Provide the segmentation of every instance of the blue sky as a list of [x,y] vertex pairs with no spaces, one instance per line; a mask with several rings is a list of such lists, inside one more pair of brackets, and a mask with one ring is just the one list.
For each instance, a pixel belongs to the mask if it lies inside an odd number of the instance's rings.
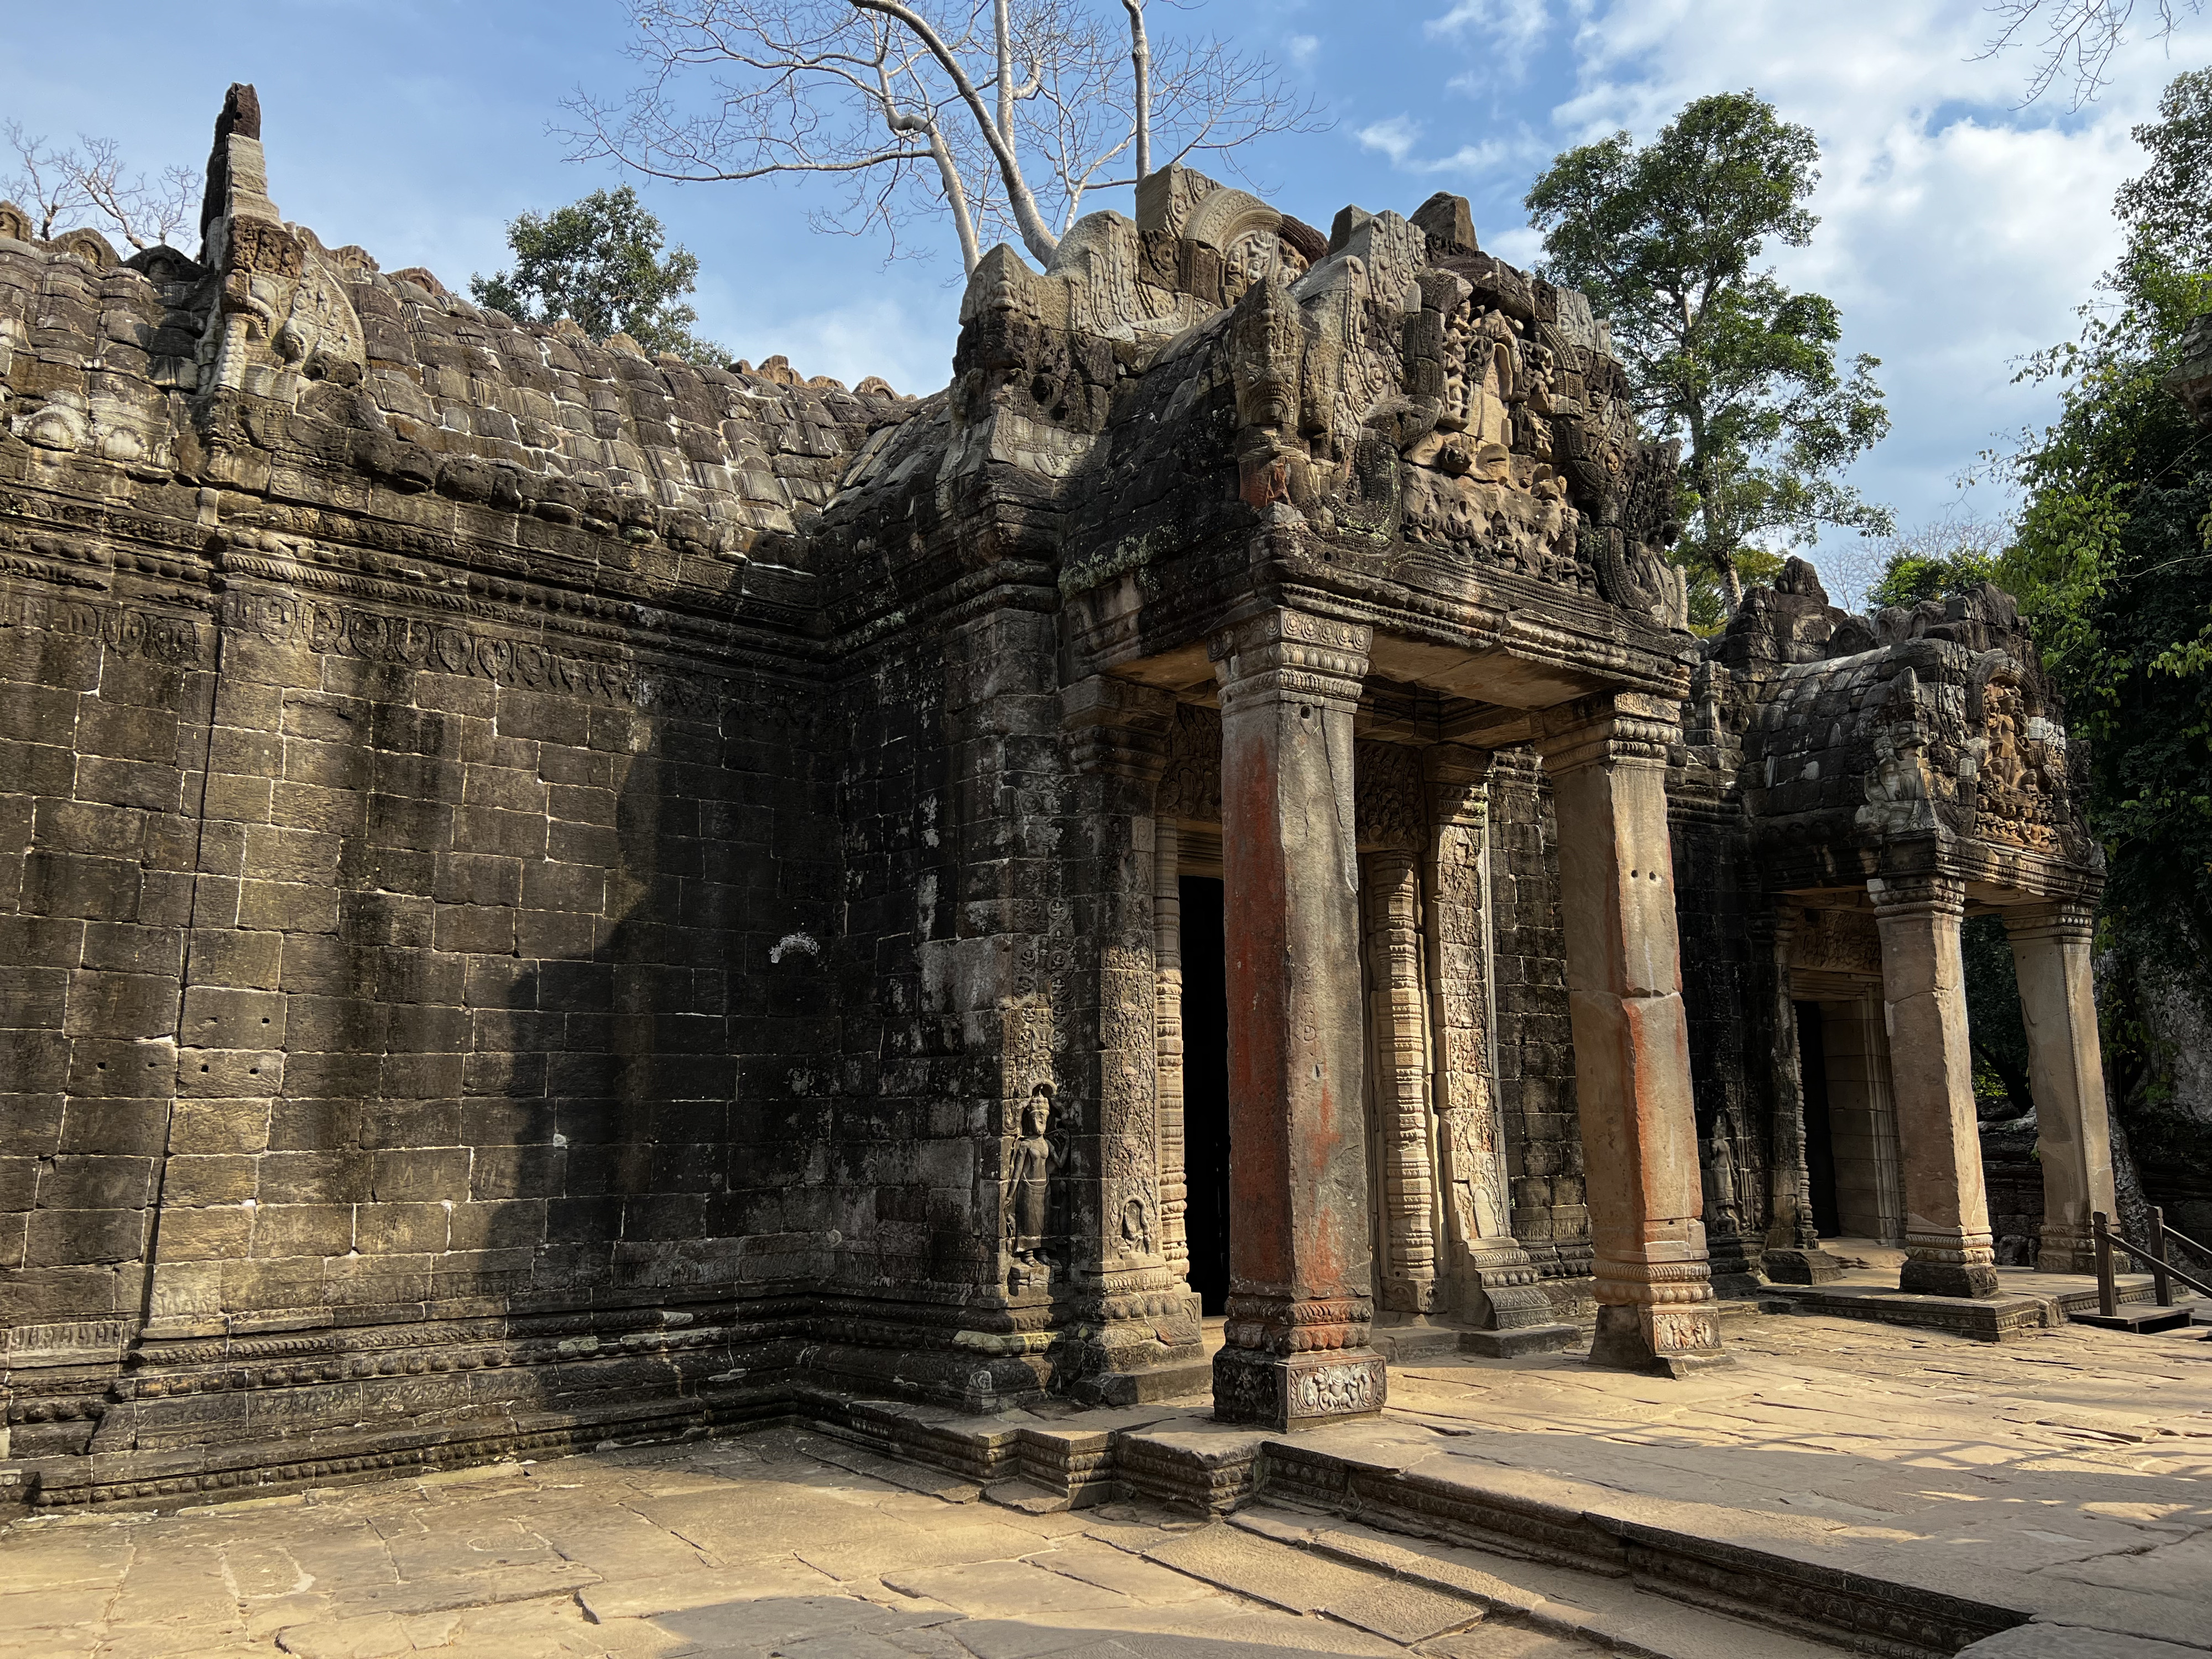
[[[1843,307],[1847,348],[1881,356],[1895,428],[1854,476],[1910,526],[1954,509],[1957,477],[1984,450],[2049,412],[2045,393],[2011,384],[2021,355],[2072,333],[2073,313],[2118,246],[2109,213],[2112,189],[2140,165],[2129,136],[2173,72],[2212,62],[2212,27],[2194,22],[2168,46],[2142,39],[2125,48],[2100,103],[2075,113],[2060,96],[2021,111],[2029,54],[1977,61],[1991,23],[1979,0],[1212,0],[1182,15],[1156,5],[1154,30],[1196,25],[1273,55],[1334,119],[1329,131],[1279,139],[1251,155],[1250,170],[1276,204],[1323,228],[1345,203],[1407,211],[1437,188],[1468,194],[1485,246],[1526,264],[1539,252],[1518,204],[1530,178],[1559,149],[1622,126],[1646,137],[1692,96],[1752,87],[1822,139],[1821,227],[1811,248],[1777,253],[1784,279],[1827,294]],[[113,136],[138,165],[201,164],[225,85],[237,78],[258,86],[273,195],[288,217],[374,252],[386,270],[424,264],[453,287],[502,262],[505,222],[610,183],[608,170],[571,164],[550,128],[576,88],[618,92],[632,73],[620,0],[203,0],[187,13],[135,0],[73,7],[0,4],[0,114],[54,137]],[[702,330],[755,360],[781,350],[805,374],[883,374],[903,392],[943,384],[956,329],[958,262],[948,233],[935,259],[884,263],[882,246],[811,230],[803,189],[728,185],[647,189],[672,235],[700,255]],[[1832,578],[1864,562],[1856,537],[1816,552]],[[1969,510],[2002,509],[1984,489]]]

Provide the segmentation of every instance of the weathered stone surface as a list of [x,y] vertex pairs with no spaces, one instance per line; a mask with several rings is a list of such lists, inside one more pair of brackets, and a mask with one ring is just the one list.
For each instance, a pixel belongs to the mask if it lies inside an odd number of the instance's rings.
[[[1680,1368],[1717,1350],[1709,1296],[1816,1267],[1819,1152],[1853,1152],[1871,1232],[1936,1227],[1972,1267],[1972,1144],[1891,1104],[1925,1069],[1861,1019],[1824,1142],[1799,1071],[1801,1006],[1869,1009],[1885,966],[1869,893],[1929,881],[2023,916],[2094,903],[2100,874],[2057,705],[2002,594],[1854,619],[1795,563],[1711,641],[1692,637],[1669,544],[1674,454],[1638,434],[1626,377],[1587,301],[1480,252],[1463,202],[1340,216],[1330,237],[1182,167],[1145,181],[1137,221],[1092,215],[1041,272],[994,249],[966,293],[949,386],[921,400],[805,379],[787,363],[700,367],[498,315],[281,217],[257,100],[238,88],[216,130],[200,248],[116,258],[95,236],[0,244],[0,1489],[44,1506],[173,1502],[736,1426],[836,1395],[869,1449],[892,1408],[976,1415],[1050,1395],[1118,1403],[1178,1398],[1204,1380],[1194,1183],[1224,1183],[1233,1297],[1216,1402],[1228,1417],[1297,1427],[1379,1410],[1389,1380],[1365,1338],[1373,1312],[1480,1326],[1498,1352],[1601,1302],[1607,1357]],[[2105,1189],[2084,976],[2022,932],[2049,1109],[2053,1240]],[[1104,1443],[1006,1435],[947,1479],[1100,1499]],[[1163,1436],[1133,1451],[1129,1479],[1231,1505],[1255,1479],[1252,1449]],[[1223,1007],[1184,994],[1182,881],[1221,876],[1231,969]],[[1188,1073],[1198,1033],[1236,1056],[1229,1079]],[[1585,753],[1601,716],[1639,727]]]

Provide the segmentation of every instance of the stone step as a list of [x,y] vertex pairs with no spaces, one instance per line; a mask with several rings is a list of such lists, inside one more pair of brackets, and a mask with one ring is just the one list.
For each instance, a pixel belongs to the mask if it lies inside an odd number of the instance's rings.
[[2123,1310],[2109,1316],[2098,1312],[2069,1312],[2070,1322],[2099,1328],[2124,1331],[2138,1334],[2150,1334],[2186,1328],[2193,1322],[2192,1312],[2188,1309],[2142,1307]]

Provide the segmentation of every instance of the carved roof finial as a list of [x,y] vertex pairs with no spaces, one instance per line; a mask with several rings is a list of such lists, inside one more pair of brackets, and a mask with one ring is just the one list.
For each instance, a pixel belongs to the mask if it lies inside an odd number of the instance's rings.
[[199,224],[203,238],[214,221],[226,211],[229,182],[228,141],[233,136],[258,141],[261,135],[261,112],[256,89],[251,83],[233,83],[228,88],[215,126]]

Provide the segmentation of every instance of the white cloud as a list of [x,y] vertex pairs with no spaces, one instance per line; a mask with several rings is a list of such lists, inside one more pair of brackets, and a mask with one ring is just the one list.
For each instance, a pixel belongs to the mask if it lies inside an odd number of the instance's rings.
[[[906,296],[884,296],[809,313],[778,318],[744,317],[742,306],[702,305],[702,331],[721,341],[734,353],[757,363],[771,356],[782,353],[801,376],[831,375],[850,386],[870,375],[880,376],[902,394],[926,395],[944,386],[951,378],[951,350],[956,331],[949,315],[922,315]],[[958,295],[947,293],[941,308],[949,313],[957,308]]]
[[1309,70],[1315,64],[1321,43],[1316,36],[1310,33],[1300,33],[1289,36],[1285,43],[1285,56],[1293,66],[1302,70]]
[[1398,115],[1372,123],[1356,131],[1354,136],[1362,148],[1387,155],[1394,166],[1403,167],[1411,155],[1419,134],[1419,125],[1404,115]]
[[1425,33],[1431,38],[1452,39],[1482,50],[1480,66],[1449,82],[1457,89],[1473,91],[1498,77],[1516,82],[1524,76],[1530,59],[1550,30],[1549,7],[1545,0],[1457,0],[1448,12],[1425,25]]
[[1420,175],[1455,174],[1476,178],[1486,177],[1512,165],[1527,167],[1541,160],[1542,149],[1524,132],[1516,137],[1494,137],[1462,144],[1447,155],[1423,156],[1416,154],[1423,125],[1401,113],[1379,120],[1356,130],[1353,136],[1362,148],[1387,155],[1395,169]]
[[1867,493],[1894,502],[1908,522],[1936,516],[1956,495],[1952,479],[1995,441],[2049,416],[2048,393],[2010,383],[2020,356],[2075,332],[2074,312],[2119,250],[2110,209],[2114,188],[2142,164],[2128,130],[2149,116],[2160,88],[2180,67],[2212,59],[2212,29],[2178,33],[2170,56],[2139,40],[2116,58],[2114,82],[2099,104],[2074,115],[2060,96],[2021,110],[2033,53],[1981,60],[1989,21],[1978,0],[1862,0],[1849,9],[1806,6],[1798,0],[1610,0],[1590,9],[1574,34],[1577,87],[1552,112],[1561,141],[1578,143],[1623,126],[1646,140],[1690,99],[1721,89],[1753,88],[1787,118],[1810,125],[1822,142],[1821,181],[1812,203],[1822,221],[1809,249],[1769,251],[1785,281],[1826,294],[1843,308],[1846,349],[1878,355],[1894,420],[1893,433],[1856,470]]

